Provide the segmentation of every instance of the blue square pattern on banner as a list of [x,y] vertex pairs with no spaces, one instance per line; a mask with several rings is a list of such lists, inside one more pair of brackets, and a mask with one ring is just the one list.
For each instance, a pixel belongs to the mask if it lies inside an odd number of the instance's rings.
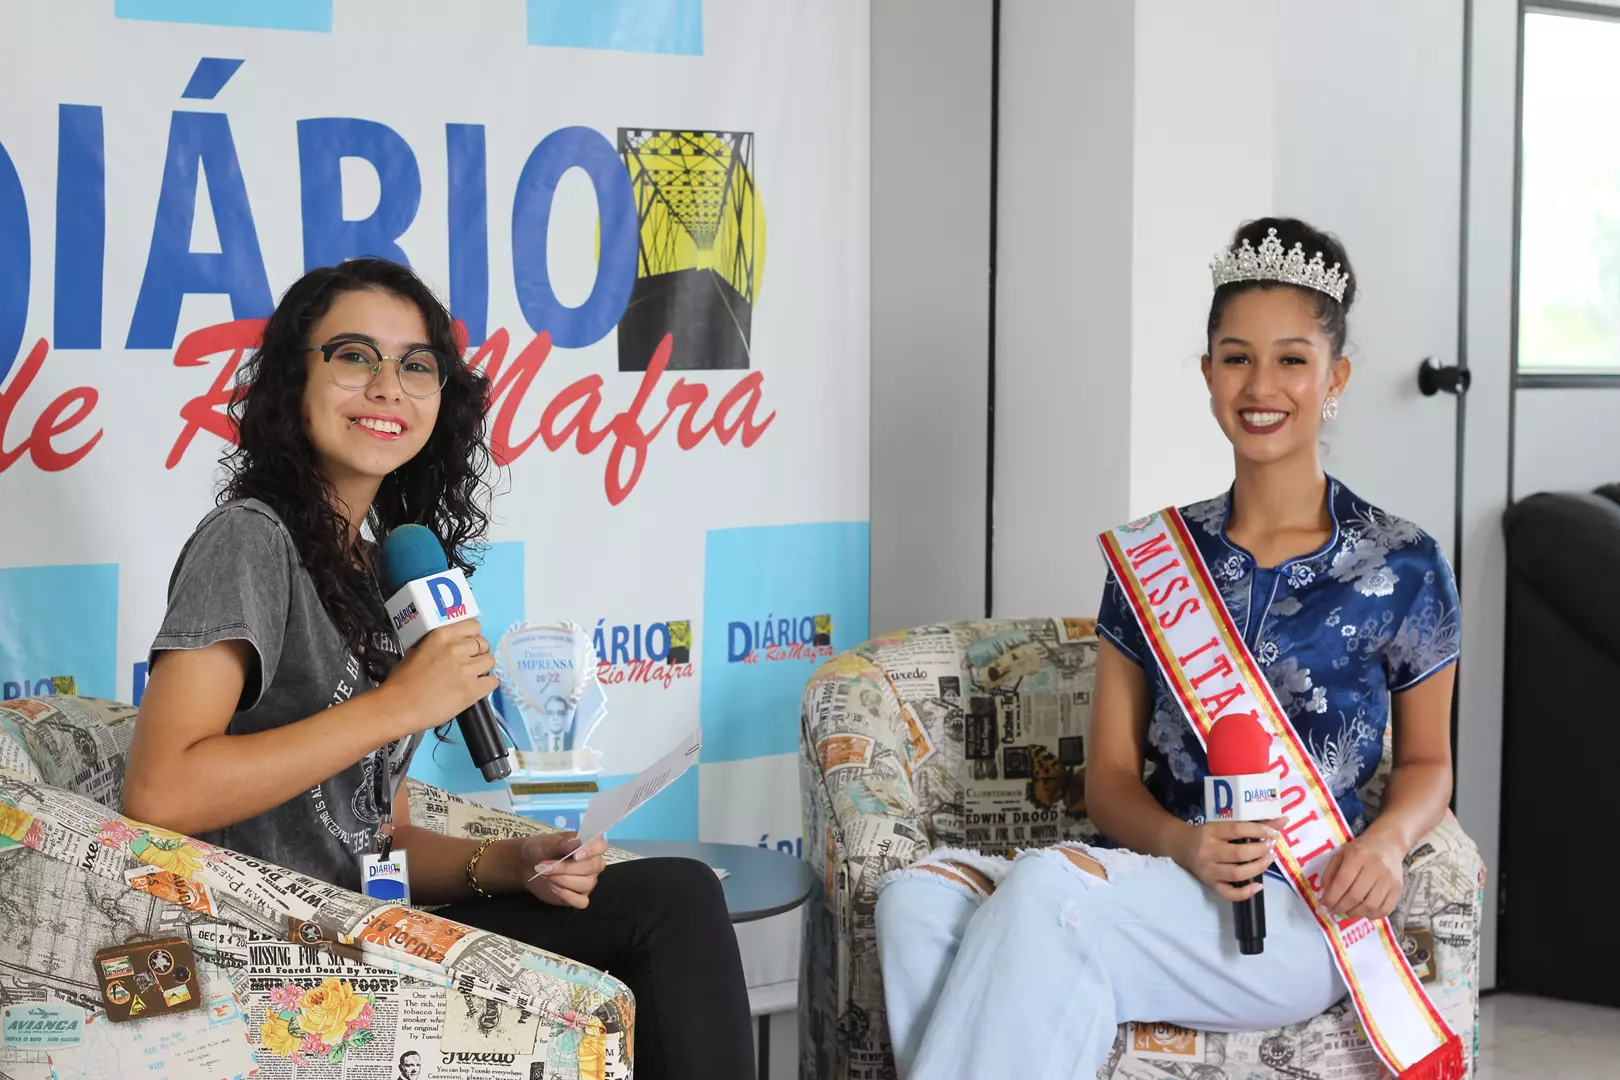
[[[484,636],[490,640],[493,648],[511,625],[523,619],[525,607],[524,543],[504,542],[489,545],[480,564],[469,580],[480,611],[479,619]],[[425,783],[459,794],[504,788],[504,781],[486,782],[469,757],[457,727],[451,727],[447,742],[441,742],[431,730],[426,734],[408,770],[409,775]],[[504,709],[515,736],[521,726],[516,720],[515,709]]]
[[128,19],[267,29],[331,32],[333,0],[116,0],[114,11],[115,17]]
[[702,0],[527,0],[527,38],[530,45],[701,56],[703,52]]
[[[699,768],[694,766],[608,831],[609,844],[619,840],[696,841],[699,837]],[[626,776],[602,776],[599,781],[600,790],[609,790],[633,778]]]
[[54,676],[74,676],[81,695],[113,699],[116,693],[118,610],[118,565],[98,564],[0,569],[0,699],[51,692],[48,680]]
[[865,521],[715,530],[707,534],[700,708],[704,742],[700,760],[713,763],[797,751],[800,697],[814,670],[833,654],[859,644],[869,638],[869,525]]

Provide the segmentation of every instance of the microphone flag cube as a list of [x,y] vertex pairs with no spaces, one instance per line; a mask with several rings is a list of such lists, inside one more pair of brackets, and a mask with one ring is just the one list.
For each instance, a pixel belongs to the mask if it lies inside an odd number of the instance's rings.
[[479,609],[463,573],[457,568],[450,568],[439,573],[409,581],[387,601],[386,607],[400,641],[401,648],[407,650],[434,629],[467,619],[479,617]]

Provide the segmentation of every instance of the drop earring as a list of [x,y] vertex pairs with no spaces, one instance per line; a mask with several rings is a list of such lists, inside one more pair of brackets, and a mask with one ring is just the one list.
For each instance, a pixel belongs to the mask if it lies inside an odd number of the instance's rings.
[[1337,396],[1330,395],[1324,401],[1321,411],[1321,417],[1324,422],[1331,422],[1336,419],[1339,411],[1339,400]]

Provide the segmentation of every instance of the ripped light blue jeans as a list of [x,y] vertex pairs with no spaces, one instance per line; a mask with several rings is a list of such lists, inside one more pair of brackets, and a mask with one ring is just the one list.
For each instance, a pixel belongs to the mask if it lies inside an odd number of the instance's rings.
[[[1093,1080],[1109,1054],[1119,1023],[1165,1021],[1205,1031],[1256,1031],[1301,1022],[1327,1009],[1347,993],[1320,928],[1286,882],[1268,875],[1265,886],[1267,933],[1263,954],[1242,957],[1235,941],[1232,905],[1168,859],[1071,844],[1103,865],[1107,879],[1080,870],[1056,849],[1024,851],[1012,862],[957,850],[937,851],[918,864],[887,876],[876,907],[877,940],[893,1054],[900,1080],[995,1080]],[[988,897],[963,876],[949,879],[922,867],[950,860],[973,868],[995,883]]]

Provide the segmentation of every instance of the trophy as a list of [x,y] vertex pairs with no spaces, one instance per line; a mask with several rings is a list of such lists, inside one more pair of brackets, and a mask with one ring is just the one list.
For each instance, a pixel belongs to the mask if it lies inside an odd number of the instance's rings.
[[563,829],[576,829],[589,796],[597,791],[600,753],[587,743],[606,713],[606,696],[596,676],[598,661],[589,634],[576,623],[565,621],[537,625],[520,622],[510,627],[496,648],[496,672],[505,696],[518,711],[529,748],[516,750],[516,766],[507,781],[515,812]]

